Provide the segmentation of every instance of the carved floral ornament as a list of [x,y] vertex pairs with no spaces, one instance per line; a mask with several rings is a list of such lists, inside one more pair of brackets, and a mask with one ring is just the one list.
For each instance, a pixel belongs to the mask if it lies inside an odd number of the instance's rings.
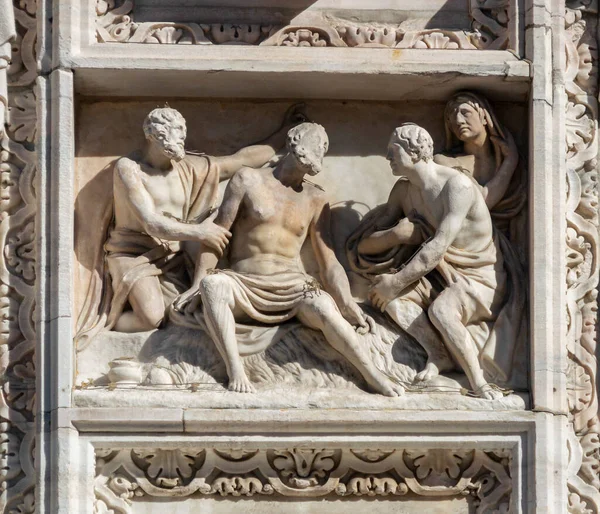
[[10,63],[5,70],[0,64],[0,73],[6,73],[8,86],[8,111],[0,132],[0,241],[2,248],[0,252],[0,373],[2,380],[0,391],[0,512],[11,514],[33,514],[35,510],[34,490],[36,475],[34,460],[35,446],[35,411],[36,407],[35,384],[35,354],[36,336],[34,320],[35,300],[35,222],[37,205],[35,183],[37,156],[35,146],[37,127],[37,101],[34,82],[38,76],[37,57],[40,41],[38,35],[37,4],[36,0],[14,0],[15,34],[11,41]]
[[565,17],[565,44],[566,60],[565,79],[566,101],[567,209],[566,257],[567,301],[568,384],[570,419],[573,429],[569,443],[569,512],[575,514],[597,514],[600,510],[600,424],[598,419],[597,376],[597,289],[599,276],[598,161],[598,129],[598,68],[597,13],[588,2],[567,2]]
[[331,18],[318,25],[298,26],[278,26],[242,23],[236,24],[212,24],[157,22],[134,23],[134,0],[96,0],[96,36],[98,42],[181,44],[238,44],[272,46],[339,47],[372,47],[434,49],[510,49],[509,34],[509,0],[470,0],[470,14],[472,21],[472,31],[435,29],[413,31],[405,30],[399,25],[389,25],[377,23],[357,23]]
[[511,450],[496,450],[492,451],[436,449],[426,450],[354,450],[293,448],[286,450],[215,449],[183,450],[161,449],[96,450],[95,513],[131,514],[134,501],[142,496],[165,497],[187,497],[191,495],[249,497],[256,495],[279,495],[289,497],[359,496],[379,497],[412,495],[421,496],[462,496],[471,498],[477,514],[509,513],[512,489]]

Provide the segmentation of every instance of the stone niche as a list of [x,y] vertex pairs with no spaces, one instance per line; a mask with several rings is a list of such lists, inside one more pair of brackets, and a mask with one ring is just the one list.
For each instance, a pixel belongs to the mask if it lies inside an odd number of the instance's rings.
[[[263,352],[246,358],[247,371],[260,389],[260,395],[224,395],[222,385],[226,383],[226,369],[206,332],[167,324],[155,331],[130,333],[103,330],[78,342],[76,383],[78,403],[88,406],[218,406],[243,405],[273,408],[319,406],[415,408],[424,393],[432,393],[432,407],[453,409],[460,405],[470,408],[524,409],[528,402],[526,341],[518,348],[519,356],[514,359],[520,377],[510,384],[517,391],[489,404],[463,394],[470,387],[462,374],[454,372],[427,383],[412,385],[416,374],[424,368],[426,355],[416,341],[371,307],[367,297],[370,281],[350,268],[345,243],[367,213],[385,203],[397,179],[392,174],[386,156],[388,139],[394,128],[406,122],[418,123],[432,134],[435,154],[445,152],[444,102],[307,101],[303,107],[308,118],[323,125],[329,136],[329,150],[324,160],[323,171],[309,180],[322,188],[330,201],[332,242],[336,255],[348,273],[353,296],[376,320],[382,332],[382,341],[373,343],[368,337],[364,340],[383,371],[421,394],[398,399],[362,394],[366,384],[317,331],[287,323],[289,332]],[[89,307],[98,309],[106,283],[103,248],[112,215],[114,162],[144,144],[143,122],[146,115],[165,100],[133,101],[86,100],[79,103],[77,114],[75,205],[75,248],[74,303],[77,319],[76,332],[90,324]],[[187,121],[186,149],[215,156],[226,155],[260,140],[277,130],[291,101],[239,100],[171,100],[168,105],[179,110]],[[499,121],[519,143],[520,154],[526,154],[526,108],[517,102],[494,102]],[[141,374],[136,388],[114,391],[119,381],[111,382],[111,367],[122,365],[124,359]],[[309,241],[302,246],[302,264],[308,274],[319,281],[319,269]],[[219,198],[223,193],[226,181],[221,183]],[[101,229],[90,230],[90,223]]]

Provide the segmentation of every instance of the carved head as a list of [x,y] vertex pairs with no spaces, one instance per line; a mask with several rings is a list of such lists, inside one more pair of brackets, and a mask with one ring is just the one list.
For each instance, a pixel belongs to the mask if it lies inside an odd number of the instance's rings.
[[292,128],[288,131],[286,145],[289,152],[295,160],[298,166],[306,170],[309,175],[316,175],[321,171],[323,159],[328,150],[329,144],[329,140],[326,131],[321,125],[310,122],[304,122]]
[[484,96],[468,91],[463,91],[455,94],[447,103],[444,115],[446,131],[446,151],[455,150],[456,142],[461,143],[474,140],[478,137],[496,136],[505,139],[504,130],[498,121],[491,106]]
[[176,110],[168,107],[155,109],[148,114],[145,119],[143,124],[143,128],[146,139],[160,148],[167,157],[176,161],[179,161],[185,157],[185,151],[184,146],[186,135],[186,123],[184,117]]
[[414,164],[420,161],[431,161],[433,157],[433,141],[430,135],[424,128],[412,123],[405,123],[395,129],[389,141],[387,157],[394,175],[401,175],[404,170],[412,168]]
[[19,189],[19,180],[20,172],[19,168],[12,164],[4,162],[0,164],[0,210],[5,212],[10,210],[21,202],[21,197]]

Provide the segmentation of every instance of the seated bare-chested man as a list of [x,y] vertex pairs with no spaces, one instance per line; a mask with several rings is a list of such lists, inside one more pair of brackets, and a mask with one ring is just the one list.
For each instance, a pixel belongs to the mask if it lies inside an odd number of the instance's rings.
[[[478,185],[469,177],[458,170],[437,164],[433,160],[433,142],[426,130],[414,124],[405,124],[394,131],[388,146],[388,158],[394,175],[401,176],[391,192],[381,226],[396,225],[389,229],[377,231],[359,242],[358,251],[365,255],[380,255],[399,245],[424,243],[416,254],[400,271],[376,276],[369,296],[373,304],[388,314],[426,349],[429,359],[425,369],[417,376],[417,380],[426,380],[454,366],[444,346],[466,374],[475,393],[486,399],[497,399],[503,394],[490,385],[484,376],[483,365],[494,364],[485,361],[484,346],[489,333],[485,332],[478,343],[472,335],[486,323],[493,323],[506,296],[506,274],[502,255],[494,236],[491,217]],[[436,269],[446,282],[443,292],[438,293],[425,276]]]
[[166,310],[176,296],[190,287],[181,242],[202,244],[222,253],[230,236],[229,231],[214,223],[215,213],[208,215],[216,205],[219,181],[228,179],[243,166],[263,166],[284,144],[287,130],[295,124],[295,118],[302,118],[296,106],[289,110],[280,129],[263,142],[244,148],[232,155],[219,157],[186,154],[184,147],[186,135],[186,121],[179,112],[171,108],[155,109],[147,115],[143,127],[146,140],[143,149],[118,160],[114,168],[114,196],[115,222],[105,246],[114,293],[106,327],[126,332],[146,331],[156,328],[163,322]]
[[[230,180],[215,223],[232,232],[229,248],[230,269],[207,271],[217,265],[218,256],[213,250],[204,250],[198,257],[194,286],[174,303],[180,311],[189,300],[188,311],[196,308],[199,290],[207,328],[226,364],[230,390],[240,392],[255,392],[243,368],[235,330],[236,321],[243,323],[249,320],[276,325],[295,317],[307,326],[322,332],[328,342],[357,368],[375,391],[390,396],[402,394],[403,388],[393,383],[374,367],[352,324],[368,329],[367,319],[352,297],[347,276],[333,251],[329,236],[330,208],[324,193],[305,179],[305,175],[315,175],[321,171],[323,159],[328,147],[328,137],[322,126],[312,123],[303,123],[289,131],[287,141],[288,153],[275,168],[255,169],[243,168]],[[308,236],[316,255],[325,292],[304,271],[300,262],[300,249]]]

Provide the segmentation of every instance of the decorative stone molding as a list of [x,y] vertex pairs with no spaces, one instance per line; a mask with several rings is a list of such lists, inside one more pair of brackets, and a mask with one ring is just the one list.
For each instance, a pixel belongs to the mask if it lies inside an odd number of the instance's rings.
[[511,48],[509,37],[509,14],[510,0],[470,0],[470,14],[473,20],[472,27],[479,35],[476,46],[480,49],[503,50]]
[[566,247],[567,273],[568,355],[569,359],[568,384],[570,419],[574,431],[569,444],[570,461],[569,468],[569,513],[600,513],[600,424],[598,418],[596,337],[597,319],[597,291],[599,271],[598,164],[597,158],[598,150],[598,66],[597,13],[588,2],[567,2],[565,21],[566,68],[565,72],[566,106],[567,198],[567,222]]
[[513,484],[510,472],[512,454],[510,450],[497,450],[491,451],[438,449],[420,450],[366,450],[294,448],[286,450],[253,450],[247,449],[215,449],[182,450],[164,449],[96,449],[95,511],[131,514],[134,500],[145,495],[157,497],[185,497],[193,495],[212,495],[229,496],[278,495],[290,497],[319,497],[331,494],[339,496],[402,496],[406,495],[429,496],[471,496],[478,514],[509,511]]
[[211,24],[156,22],[134,23],[134,0],[126,0],[119,5],[116,0],[96,0],[96,36],[98,42],[181,44],[240,44],[274,46],[351,47],[372,47],[438,49],[506,49],[510,48],[509,35],[509,0],[501,2],[486,0],[471,0],[470,9],[473,30],[469,31],[434,29],[407,31],[397,25],[352,23],[337,19],[326,19],[323,25],[293,25],[282,27],[254,24]]
[[35,1],[13,0],[16,36],[11,42],[12,52],[10,64],[6,70],[0,68],[0,73],[6,72],[8,80],[8,109],[5,126],[0,129],[0,257],[0,379],[2,383],[0,391],[0,512],[11,514],[29,514],[35,511],[34,489],[36,480],[34,460],[35,436],[35,355],[36,333],[34,322],[36,273],[35,266],[36,167],[37,101],[34,82],[38,75],[37,58],[39,40],[38,34],[37,5]]

